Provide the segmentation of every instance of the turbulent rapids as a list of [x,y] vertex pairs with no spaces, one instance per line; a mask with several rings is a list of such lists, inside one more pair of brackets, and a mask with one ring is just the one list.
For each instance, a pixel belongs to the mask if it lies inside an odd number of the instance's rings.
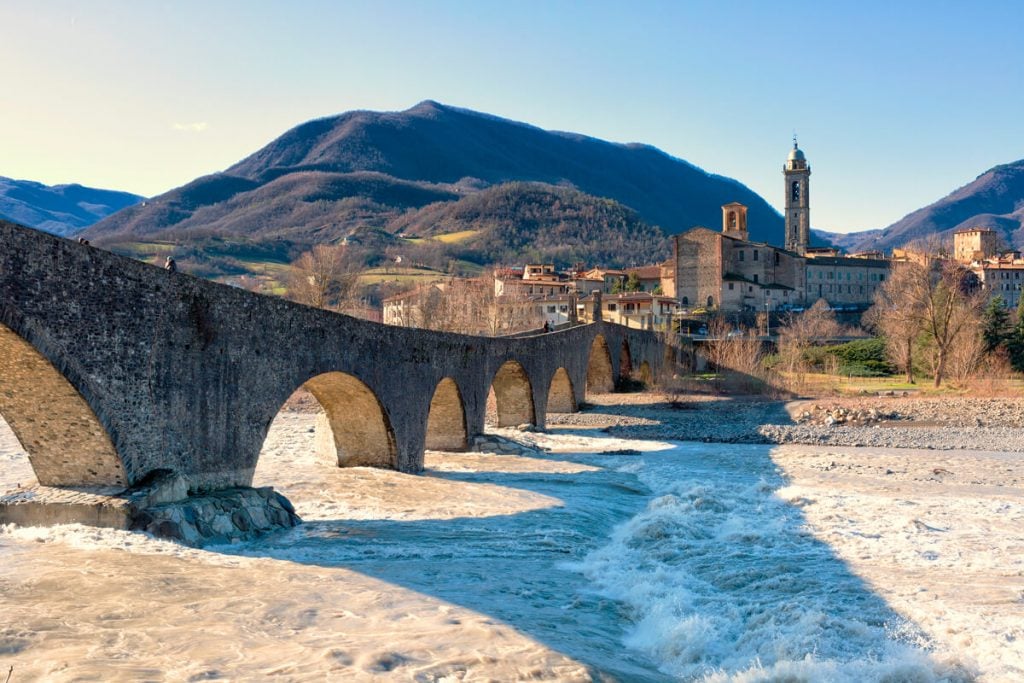
[[[132,533],[72,526],[39,529],[6,527],[0,534],[0,667],[14,666],[13,680],[247,679],[277,674],[291,680],[349,680],[896,681],[1006,681],[1024,677],[1024,502],[1019,488],[1000,486],[1001,478],[1020,475],[1021,456],[997,453],[819,446],[702,444],[618,438],[584,428],[526,435],[539,450],[532,456],[429,452],[424,477],[368,468],[328,469],[312,455],[313,414],[283,411],[271,430],[255,483],[272,483],[295,503],[305,525],[253,542],[196,550]],[[0,470],[4,489],[31,482],[31,470],[12,435],[0,423]],[[922,484],[915,474],[937,470],[951,473]]]

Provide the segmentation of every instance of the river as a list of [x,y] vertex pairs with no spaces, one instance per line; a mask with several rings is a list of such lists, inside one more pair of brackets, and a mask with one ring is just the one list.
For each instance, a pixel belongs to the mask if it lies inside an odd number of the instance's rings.
[[[76,526],[0,529],[0,665],[14,683],[32,680],[243,680],[275,676],[282,680],[481,681],[485,680],[754,681],[1011,681],[1024,679],[1024,492],[1000,483],[1007,471],[1022,471],[1019,454],[681,443],[616,439],[585,431],[529,435],[551,451],[535,457],[429,452],[424,476],[361,468],[342,470],[323,467],[311,456],[313,416],[283,411],[273,426],[257,472],[257,485],[273,485],[293,501],[305,524],[255,542],[196,550],[136,534]],[[0,421],[0,489],[33,481],[26,457]],[[633,455],[602,455],[599,451],[632,449]]]

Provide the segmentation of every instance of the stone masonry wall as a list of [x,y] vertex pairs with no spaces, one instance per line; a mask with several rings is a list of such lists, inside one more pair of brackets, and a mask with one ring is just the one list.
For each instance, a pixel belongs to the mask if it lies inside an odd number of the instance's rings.
[[[393,446],[387,458],[373,462],[413,473],[422,469],[430,406],[437,384],[449,377],[458,387],[469,437],[482,433],[487,392],[501,365],[515,360],[527,379],[534,412],[528,421],[544,426],[551,381],[560,367],[569,373],[577,404],[585,399],[587,370],[593,340],[600,335],[615,350],[628,338],[634,367],[646,359],[655,371],[664,364],[665,347],[655,334],[602,322],[516,339],[474,337],[382,325],[255,294],[162,269],[46,234],[0,221],[0,323],[29,344],[70,384],[97,420],[75,417],[69,446],[98,423],[114,448],[126,484],[133,485],[159,469],[185,476],[193,493],[249,484],[270,423],[292,392],[316,378],[336,372],[352,378],[371,393],[379,410],[347,410],[345,420],[365,420]],[[618,378],[619,360],[617,352],[611,358],[613,381]],[[25,445],[33,459],[40,452],[31,438]],[[115,474],[100,474],[99,480],[114,480]]]

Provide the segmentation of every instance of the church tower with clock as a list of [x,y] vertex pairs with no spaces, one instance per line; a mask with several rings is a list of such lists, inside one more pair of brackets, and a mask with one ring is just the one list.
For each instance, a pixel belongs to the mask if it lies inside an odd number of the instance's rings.
[[785,229],[785,249],[804,255],[809,244],[810,229],[809,212],[809,178],[811,171],[804,154],[798,147],[794,136],[794,142],[783,170],[785,181],[785,209],[784,213]]

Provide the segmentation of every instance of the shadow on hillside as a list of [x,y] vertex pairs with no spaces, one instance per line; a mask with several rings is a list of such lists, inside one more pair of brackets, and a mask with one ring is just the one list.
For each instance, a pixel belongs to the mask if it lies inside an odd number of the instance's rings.
[[[831,548],[807,533],[800,508],[781,502],[773,492],[785,484],[771,459],[771,446],[710,447],[685,443],[674,450],[641,456],[557,456],[598,466],[599,470],[568,474],[541,472],[427,472],[432,477],[525,490],[560,499],[564,505],[510,515],[412,521],[334,519],[308,522],[297,529],[259,542],[219,551],[351,570],[490,616],[557,651],[589,666],[596,680],[669,680],[640,649],[626,649],[622,643],[632,623],[662,612],[662,622],[653,632],[633,637],[632,643],[652,638],[679,642],[647,643],[653,648],[688,659],[671,662],[694,675],[715,670],[740,671],[759,662],[769,667],[776,657],[799,661],[806,656],[845,663],[871,662],[886,656],[886,629],[902,622],[899,616],[834,554]],[[608,543],[615,527],[628,521],[607,557],[625,557],[621,575],[583,574],[567,567]],[[616,602],[597,593],[602,582],[654,596],[657,604]],[[718,626],[701,636],[682,628],[693,620]],[[343,472],[324,471],[325,486],[345,486]],[[658,498],[633,473],[643,469]]]

